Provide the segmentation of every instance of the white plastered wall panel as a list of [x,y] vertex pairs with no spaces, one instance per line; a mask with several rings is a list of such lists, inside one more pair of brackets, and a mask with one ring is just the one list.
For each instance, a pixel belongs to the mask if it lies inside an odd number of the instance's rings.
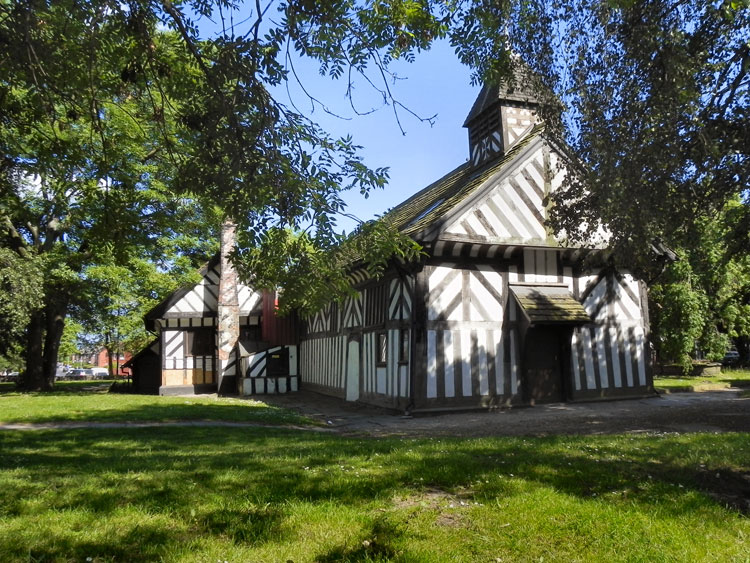
[[308,331],[310,334],[327,332],[331,331],[332,321],[333,304],[329,304],[307,318]]
[[346,363],[346,353],[347,337],[342,335],[314,338],[303,341],[299,347],[299,368],[302,383],[309,383],[341,392],[345,391]]
[[262,299],[262,292],[253,290],[254,289],[242,284],[238,284],[238,292],[239,314],[246,316],[260,308]]
[[186,369],[185,361],[184,330],[163,330],[164,355],[163,360],[165,369]]
[[428,320],[461,320],[462,314],[461,301],[462,279],[462,270],[454,265],[449,263],[444,265],[434,267],[428,277],[428,301],[427,308]]
[[613,284],[614,290],[617,296],[615,303],[615,312],[616,318],[620,321],[637,321],[642,317],[641,308],[640,289],[638,282],[629,274],[625,274],[619,279],[614,279]]
[[572,356],[575,390],[585,392],[603,392],[643,387],[649,385],[647,374],[645,326],[640,299],[639,283],[629,273],[596,276],[590,274],[579,277],[578,285],[582,290],[584,308],[593,318],[594,323],[575,329],[572,342]]
[[[361,389],[362,394],[375,395],[393,399],[408,397],[410,392],[410,383],[409,379],[410,367],[410,354],[406,353],[406,362],[399,362],[399,356],[400,330],[406,330],[406,335],[410,341],[411,332],[406,329],[390,329],[365,332],[362,339],[363,385]],[[383,366],[378,364],[377,336],[384,333],[386,337],[386,362]]]
[[218,265],[207,271],[199,283],[194,286],[176,303],[168,309],[167,314],[194,314],[198,316],[202,313],[216,311],[219,286],[219,274]]
[[446,227],[445,232],[457,235],[469,235],[507,242],[524,243],[546,243],[548,233],[545,224],[547,213],[544,203],[545,199],[545,147],[539,147],[513,170],[510,174],[491,187],[486,196]]
[[341,328],[353,328],[362,326],[362,313],[363,297],[361,293],[358,291],[356,295],[345,298],[345,299],[340,310],[341,318]]
[[388,311],[388,320],[394,320],[407,321],[411,319],[414,284],[414,280],[412,276],[408,276],[404,278],[396,278],[390,281],[389,286]]
[[556,250],[552,250],[529,248],[523,249],[523,272],[520,281],[531,283],[561,283],[563,279],[558,272],[558,259],[559,255]]
[[[200,282],[195,285],[176,303],[169,308],[165,314],[169,315],[174,314],[199,316],[211,312],[215,312],[217,308],[219,289],[220,267],[217,263],[206,272]],[[238,301],[240,308],[240,314],[245,316],[258,309],[262,298],[262,293],[242,284],[238,284]]]
[[462,320],[495,322],[502,321],[504,308],[503,281],[502,276],[496,269],[489,265],[478,265],[475,269],[468,272],[470,308],[470,317]]
[[507,300],[505,275],[498,265],[485,264],[460,268],[453,263],[445,263],[426,268],[428,282],[426,348],[426,373],[425,398],[429,400],[474,399],[479,400],[492,396],[508,400],[518,389],[517,381],[516,350],[511,350],[510,333],[504,331],[505,308]]

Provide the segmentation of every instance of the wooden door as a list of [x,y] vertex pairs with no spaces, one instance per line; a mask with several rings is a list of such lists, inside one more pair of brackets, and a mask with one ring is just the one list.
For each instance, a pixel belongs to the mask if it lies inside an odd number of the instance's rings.
[[530,328],[526,336],[524,350],[524,377],[523,388],[525,400],[531,404],[564,401],[563,372],[564,351],[563,346],[563,332],[556,328],[543,326]]

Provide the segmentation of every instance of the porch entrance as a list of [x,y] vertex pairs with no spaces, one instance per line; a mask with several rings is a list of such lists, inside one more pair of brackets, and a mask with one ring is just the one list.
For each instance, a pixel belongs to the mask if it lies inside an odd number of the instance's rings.
[[566,397],[566,389],[565,382],[568,371],[567,367],[570,362],[570,347],[571,329],[549,326],[537,326],[529,328],[525,338],[524,353],[524,378],[523,388],[526,402],[533,404],[565,401]]

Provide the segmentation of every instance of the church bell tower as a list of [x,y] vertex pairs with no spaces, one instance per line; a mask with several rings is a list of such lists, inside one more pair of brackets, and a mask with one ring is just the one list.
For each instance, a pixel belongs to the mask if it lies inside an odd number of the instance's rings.
[[515,71],[512,83],[507,82],[483,87],[463,125],[468,128],[470,153],[470,162],[475,167],[480,167],[487,162],[505,154],[532,129],[539,119],[537,111],[539,104],[530,79],[530,71],[519,68]]

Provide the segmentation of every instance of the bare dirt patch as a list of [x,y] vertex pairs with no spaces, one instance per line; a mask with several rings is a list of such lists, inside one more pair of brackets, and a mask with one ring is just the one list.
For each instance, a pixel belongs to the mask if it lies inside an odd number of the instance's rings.
[[430,488],[423,491],[420,495],[397,498],[394,502],[394,508],[399,509],[407,509],[416,507],[420,507],[432,509],[438,508],[442,505],[452,502],[458,502],[455,496],[439,488]]
[[438,488],[428,488],[419,494],[395,499],[392,509],[399,510],[410,510],[414,512],[436,512],[435,524],[444,527],[459,528],[468,526],[465,512],[470,506],[479,504],[470,500],[470,491],[464,490],[457,494],[453,494]]
[[631,433],[666,432],[688,433],[697,432],[750,432],[750,397],[744,397],[734,389],[713,392],[672,394],[639,399],[582,403],[561,403],[504,409],[405,417],[401,414],[353,403],[305,391],[292,395],[266,397],[268,403],[286,407],[322,421],[335,432],[348,435],[422,437],[450,437],[579,435]]

